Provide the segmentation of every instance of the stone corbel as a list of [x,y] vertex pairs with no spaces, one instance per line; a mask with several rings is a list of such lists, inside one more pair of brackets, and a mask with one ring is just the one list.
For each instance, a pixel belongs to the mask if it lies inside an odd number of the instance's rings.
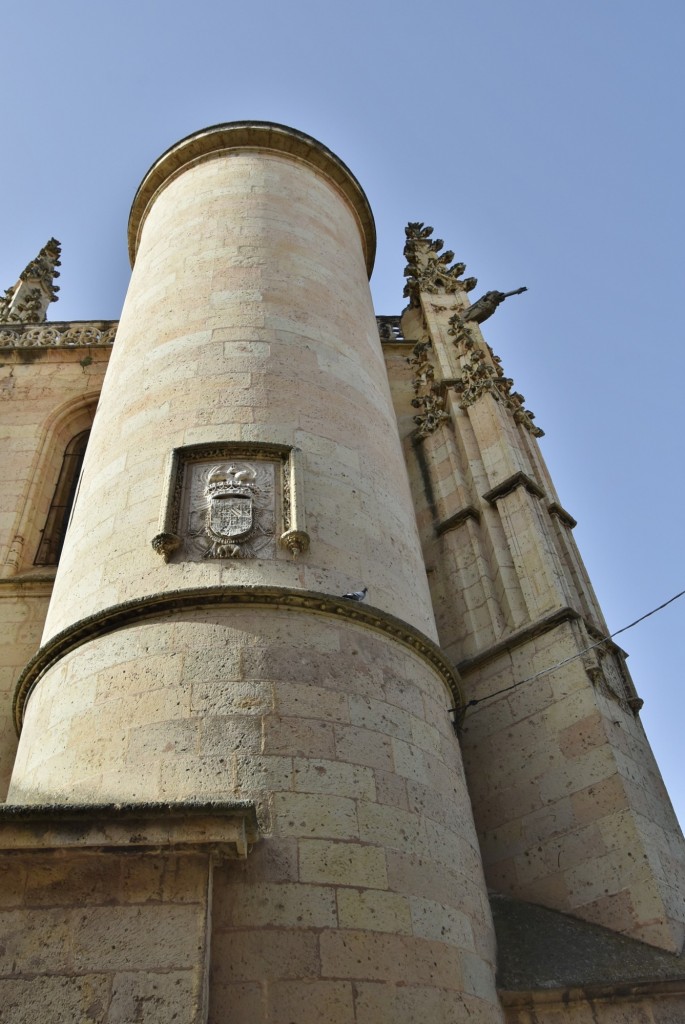
[[305,527],[305,511],[304,506],[302,453],[300,449],[294,448],[290,450],[289,457],[284,466],[284,524],[286,528],[279,540],[280,545],[288,550],[294,558],[308,550],[310,542],[310,538]]
[[174,531],[175,510],[174,495],[176,489],[179,467],[179,451],[175,448],[169,455],[165,469],[164,484],[158,527],[158,533],[151,539],[151,544],[156,553],[162,557],[164,562],[168,562],[170,555],[181,545],[181,539]]

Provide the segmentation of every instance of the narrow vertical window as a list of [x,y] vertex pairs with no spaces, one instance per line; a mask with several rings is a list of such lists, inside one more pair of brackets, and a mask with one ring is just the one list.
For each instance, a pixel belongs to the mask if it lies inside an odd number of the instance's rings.
[[90,431],[86,429],[74,437],[66,447],[59,475],[42,534],[42,539],[33,564],[40,565],[57,565],[62,548]]

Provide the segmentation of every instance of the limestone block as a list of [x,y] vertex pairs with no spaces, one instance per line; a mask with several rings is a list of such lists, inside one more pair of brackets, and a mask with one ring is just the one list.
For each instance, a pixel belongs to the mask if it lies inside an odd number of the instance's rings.
[[300,878],[305,882],[315,882],[346,886],[360,886],[376,889],[388,889],[385,854],[382,848],[369,845],[360,845],[349,843],[302,839],[299,843]]
[[359,929],[408,935],[412,933],[412,923],[410,907],[406,897],[384,891],[345,889],[339,889],[337,896],[339,922],[341,928]]
[[112,980],[112,993],[106,1017],[107,1024],[127,1024],[141,1018],[147,1024],[165,1024],[176,1017],[181,1018],[194,1010],[199,1010],[202,1004],[201,982],[196,972],[185,971],[143,972],[123,972],[115,974]]
[[321,971],[317,935],[308,931],[278,930],[265,927],[258,929],[234,929],[218,932],[213,939],[212,958],[215,964],[222,964],[221,978],[224,983],[269,980],[290,979],[297,980],[319,978]]
[[0,980],[0,996],[3,1017],[12,1024],[34,1024],[38,1020],[50,1020],[52,1024],[72,1024],[76,1019],[82,1024],[99,1024],[108,1020],[107,1009],[111,996],[112,979],[107,974],[91,974],[76,976],[49,976]]
[[337,915],[335,891],[331,886],[304,885],[297,883],[259,883],[249,886],[238,883],[230,887],[221,898],[216,912],[216,923],[223,928],[266,927],[321,928],[337,926]]
[[282,980],[269,987],[268,998],[268,1014],[266,1018],[270,1024],[288,1024],[296,1019],[299,1024],[318,1024],[324,1018],[328,1024],[347,1024],[354,1019],[354,1003],[353,988],[350,983],[338,981],[292,981]]

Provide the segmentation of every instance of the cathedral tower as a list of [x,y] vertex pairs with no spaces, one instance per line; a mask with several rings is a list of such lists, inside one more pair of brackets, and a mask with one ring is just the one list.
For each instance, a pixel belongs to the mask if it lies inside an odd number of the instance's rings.
[[[53,238],[0,301],[0,390],[3,400],[0,537],[0,782],[9,797],[0,807],[0,1018],[10,1021],[77,1020],[86,1024],[517,1024],[657,1024],[685,1019],[683,842],[639,720],[641,701],[603,619],[538,445],[540,429],[480,329],[520,288],[472,297],[476,282],[421,222],[407,226],[406,308],[401,317],[375,317],[368,285],[376,245],[372,213],[358,181],[334,154],[302,132],[259,121],[206,128],[174,145],[151,166],[134,199],[129,226],[132,277],[120,322],[45,322],[61,250]],[[10,707],[20,742],[9,732]]]
[[[366,198],[348,169],[319,143],[288,128],[243,122],[199,132],[173,147],[150,168],[133,203],[129,232],[133,273],[90,440],[39,653],[23,675],[16,703],[22,733],[8,798],[14,805],[125,805],[132,814],[168,802],[177,821],[191,811],[240,819],[251,850],[242,863],[218,862],[211,852],[188,882],[197,911],[192,927],[203,941],[210,1019],[229,1022],[295,1020],[295,1005],[312,1007],[297,1020],[406,1021],[457,1005],[483,1019],[499,1020],[494,984],[494,944],[479,854],[456,738],[446,708],[460,703],[457,677],[439,649],[409,486],[367,281],[374,257],[374,224]],[[366,589],[366,602],[341,596]]]

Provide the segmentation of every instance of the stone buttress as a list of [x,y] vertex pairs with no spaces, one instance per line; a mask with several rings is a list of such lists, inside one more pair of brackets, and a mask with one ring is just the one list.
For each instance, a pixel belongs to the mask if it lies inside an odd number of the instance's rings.
[[538,446],[540,431],[478,327],[508,295],[490,291],[475,303],[468,297],[476,282],[422,223],[407,227],[407,307],[402,319],[402,332],[415,346],[387,345],[387,358],[406,452],[442,648],[460,672],[468,704],[461,726],[461,744],[488,885],[495,891],[560,910],[668,950],[681,950],[685,925],[683,839],[638,716],[640,705],[620,648],[606,638],[608,630],[571,534],[575,522],[560,504]]

